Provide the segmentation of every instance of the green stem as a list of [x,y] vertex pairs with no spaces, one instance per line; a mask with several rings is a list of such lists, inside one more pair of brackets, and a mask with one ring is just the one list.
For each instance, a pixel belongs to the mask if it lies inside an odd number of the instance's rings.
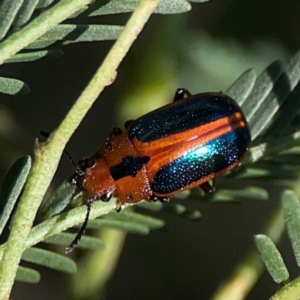
[[[44,144],[36,144],[35,155],[35,160],[22,196],[20,202],[13,218],[9,237],[5,247],[0,267],[0,300],[9,299],[10,292],[12,287],[17,269],[22,253],[26,247],[26,240],[29,234],[38,208],[55,172],[62,152],[67,142],[85,115],[106,85],[112,81],[116,74],[116,70],[132,44],[142,29],[160,0],[141,0],[125,27],[123,31],[95,75],[80,96],[49,142]],[[27,41],[23,43],[18,40],[18,46],[13,47],[8,45],[4,46],[5,55],[1,58],[0,62],[8,58],[19,50],[29,41],[28,34],[25,37]],[[73,2],[84,4],[90,2],[65,0],[60,2],[66,3]],[[48,18],[55,17],[52,13]],[[37,34],[32,29],[31,34]]]
[[[83,205],[56,216],[37,225],[32,228],[28,237],[25,243],[25,247],[28,248],[33,246],[43,241],[47,238],[60,233],[67,229],[79,224],[82,224],[85,218],[86,214],[86,206]],[[107,214],[115,210],[116,206],[116,197],[110,201],[106,203],[99,201],[94,202],[92,208],[90,215],[91,220]],[[3,256],[6,244],[0,245],[0,261]],[[125,207],[130,206],[134,204],[126,204]]]
[[278,291],[271,299],[272,300],[299,300],[300,282],[300,277],[297,277],[297,278],[288,284],[287,284]]

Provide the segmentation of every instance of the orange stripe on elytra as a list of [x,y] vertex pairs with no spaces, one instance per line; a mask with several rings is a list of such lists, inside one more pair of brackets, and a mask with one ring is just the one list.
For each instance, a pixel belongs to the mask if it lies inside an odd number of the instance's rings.
[[238,128],[241,128],[246,126],[245,120],[243,116],[239,111],[230,116],[227,116],[201,126],[196,127],[183,132],[167,136],[168,137],[161,138],[151,142],[142,142],[133,138],[132,142],[135,149],[142,155],[146,155],[150,156],[166,150],[181,146],[181,144],[190,144],[190,141],[197,140],[197,144],[203,144],[211,140],[221,136],[225,134]]

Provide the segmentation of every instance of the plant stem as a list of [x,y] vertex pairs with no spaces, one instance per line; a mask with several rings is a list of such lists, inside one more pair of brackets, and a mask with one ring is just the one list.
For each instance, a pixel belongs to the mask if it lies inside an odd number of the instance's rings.
[[[25,249],[33,246],[53,235],[60,233],[65,230],[83,222],[86,214],[86,208],[83,204],[82,206],[72,209],[66,212],[56,216],[37,225],[32,228],[29,235],[26,240],[25,245]],[[92,208],[90,215],[90,219],[92,219],[108,214],[116,208],[116,198],[106,203],[99,201],[94,202]],[[0,261],[2,257],[5,249],[6,244],[0,246]]]
[[[35,160],[22,196],[20,202],[13,218],[9,237],[5,247],[0,267],[0,300],[9,299],[10,293],[21,256],[26,246],[26,240],[29,234],[37,210],[55,172],[63,150],[67,142],[85,115],[106,85],[108,85],[115,76],[117,68],[142,29],[160,0],[141,0],[136,9],[129,20],[120,36],[88,85],[82,93],[48,143],[42,144],[36,143],[35,156]],[[3,61],[24,47],[24,44],[18,40],[18,46],[10,47],[2,49],[6,53],[0,62]],[[24,38],[28,41],[28,34],[37,34],[32,29]],[[78,0],[72,2],[76,2],[84,3]],[[64,3],[72,0],[65,0]],[[52,14],[49,18],[54,17]]]
[[300,281],[300,277],[297,277],[297,278],[288,284],[287,284],[278,291],[271,299],[272,300],[299,300]]

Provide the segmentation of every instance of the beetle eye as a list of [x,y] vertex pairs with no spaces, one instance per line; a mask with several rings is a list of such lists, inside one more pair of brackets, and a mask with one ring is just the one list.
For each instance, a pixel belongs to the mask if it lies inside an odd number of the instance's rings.
[[106,193],[100,197],[101,201],[106,202],[108,202],[112,197],[112,192],[108,192]]

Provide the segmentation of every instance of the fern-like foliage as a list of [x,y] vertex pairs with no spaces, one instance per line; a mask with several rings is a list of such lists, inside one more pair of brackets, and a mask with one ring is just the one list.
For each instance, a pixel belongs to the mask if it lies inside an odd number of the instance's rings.
[[[83,7],[77,12],[66,20],[64,24],[59,24],[49,30],[40,37],[28,45],[19,53],[8,59],[5,63],[31,62],[48,56],[53,57],[60,57],[63,53],[62,47],[68,44],[82,42],[90,42],[110,40],[115,40],[123,30],[123,26],[117,25],[102,25],[92,24],[92,20],[86,24],[79,23],[82,18],[93,17],[97,16],[132,12],[138,4],[139,0],[128,0],[94,1],[90,0],[91,4]],[[0,42],[11,37],[23,28],[56,4],[63,1],[55,0],[51,1],[39,0],[3,0],[0,4]],[[26,83],[14,78],[0,77],[0,93],[12,95],[19,94],[24,94],[29,92],[29,88]],[[190,10],[191,6],[188,1],[182,0],[162,0],[156,9],[154,13],[167,14],[182,13]],[[202,0],[192,2],[207,2]]]
[[[299,277],[298,277],[288,284],[289,276],[288,269],[279,251],[271,238],[264,234],[255,235],[255,242],[263,261],[266,266],[269,273],[275,282],[282,284],[286,283],[271,299],[297,299],[299,295],[299,289],[298,287]],[[287,228],[288,234],[298,266],[300,266],[300,209],[299,198],[291,191],[287,190],[282,194],[281,201],[283,218]]]
[[[250,70],[246,72],[226,91],[231,97],[235,97],[246,113],[254,138],[252,147],[248,156],[239,169],[226,176],[221,182],[216,193],[207,197],[212,201],[239,201],[243,198],[253,198],[261,200],[268,199],[268,193],[264,188],[247,184],[249,179],[259,179],[260,184],[264,181],[273,182],[282,178],[283,172],[282,168],[288,164],[293,165],[297,151],[291,156],[285,153],[297,145],[299,136],[298,132],[292,128],[294,117],[290,117],[289,123],[291,127],[287,133],[279,134],[274,134],[275,123],[269,114],[274,115],[287,107],[286,103],[292,99],[300,76],[298,69],[300,56],[298,53],[291,61],[285,70],[278,61],[272,64],[256,79],[254,71]],[[150,230],[163,228],[164,224],[163,220],[126,210],[119,213],[114,212],[115,204],[113,199],[110,203],[104,203],[98,202],[93,205],[91,218],[103,215],[100,219],[91,220],[88,227],[94,229],[108,228],[117,228],[125,231],[144,235],[148,234]],[[32,247],[39,242],[44,242],[52,244],[68,245],[74,236],[62,231],[83,220],[85,212],[85,207],[81,206],[63,213],[39,224],[33,228],[28,241],[28,247]],[[277,282],[281,282],[287,279],[286,271],[275,248],[267,237],[259,234],[256,239],[263,256],[270,258],[267,264]],[[33,255],[37,248],[29,248],[27,254],[24,258],[41,265],[47,260],[47,267],[58,270],[57,263],[61,266],[59,270],[66,272],[74,272],[74,265],[62,255],[56,254],[55,259],[51,259],[51,251],[42,251],[37,255]],[[197,210],[191,212],[181,204],[171,203],[165,204],[144,202],[137,205],[145,210],[163,211],[192,219],[200,218],[200,214]],[[70,201],[73,192],[68,184],[64,183],[44,206],[44,211],[54,215],[64,209]],[[78,247],[94,249],[102,247],[103,243],[97,238],[84,236]],[[21,269],[16,278],[23,281],[33,282],[39,278],[35,272],[30,273]],[[277,85],[287,78],[290,78],[290,91],[285,93],[274,93],[279,89]],[[178,195],[181,198],[199,198],[200,191],[195,190]],[[296,180],[295,172],[284,173],[287,180]],[[274,173],[274,162],[284,160],[285,164],[275,166],[278,170]],[[295,213],[299,210],[293,209],[294,215],[292,223],[300,217]],[[264,123],[261,127],[257,126],[256,122]],[[11,212],[7,209],[6,220]],[[239,182],[239,190],[236,189],[236,182]],[[263,108],[268,108],[268,115]],[[272,259],[277,255],[278,260]],[[295,169],[299,166],[294,164]],[[254,115],[253,110],[257,111]]]
[[[99,1],[99,0],[83,7],[64,22],[51,28],[44,34],[30,43],[18,53],[7,59],[4,63],[12,63],[29,62],[49,56],[55,58],[60,57],[63,52],[63,46],[71,43],[103,41],[116,39],[124,28],[119,25],[98,25],[90,23],[84,24],[78,23],[83,16],[87,21],[91,17],[111,14],[132,12],[140,1],[134,0],[125,1],[121,0]],[[21,260],[41,265],[57,270],[72,273],[76,271],[76,265],[69,257],[31,246],[35,246],[39,242],[55,245],[68,245],[73,238],[72,234],[63,231],[77,223],[81,223],[82,214],[80,214],[75,210],[61,214],[34,227],[27,242],[28,248],[23,255]],[[3,0],[0,5],[0,54],[5,51],[5,47],[1,48],[1,44],[13,42],[15,35],[33,24],[38,18],[47,17],[46,13],[56,6],[68,1],[49,0],[21,1],[11,1]],[[101,219],[93,220],[89,223],[89,228],[95,229],[104,228],[114,228],[143,235],[148,234],[150,230],[162,228],[165,224],[162,220],[130,211],[124,211],[118,215],[114,211],[114,201],[103,210],[102,203],[100,209],[100,215],[107,215]],[[15,205],[25,183],[31,164],[31,157],[24,157],[17,161],[11,168],[1,186],[0,197],[1,201],[0,214],[0,235],[3,234],[4,228],[8,225]],[[157,211],[162,210],[191,219],[198,219],[200,215],[199,211],[190,211],[181,205],[175,204],[165,207],[160,203],[156,203],[149,206],[147,202],[139,205],[143,208]],[[162,14],[181,13],[191,9],[189,2],[184,0],[162,0],[154,12]],[[12,95],[29,92],[27,84],[17,79],[12,78],[0,77],[0,92]],[[36,283],[41,279],[38,272],[31,268],[20,266],[15,280],[31,283]],[[103,247],[104,243],[99,239],[93,237],[83,236],[79,248],[95,249]],[[73,196],[72,186],[63,185],[62,192],[68,204]],[[68,219],[75,212],[72,225],[59,222]],[[60,188],[52,198],[61,201]],[[93,208],[93,212],[99,214],[96,203]],[[2,257],[4,244],[0,248],[0,258]],[[64,207],[59,212],[67,205],[59,203]],[[57,214],[54,210],[51,215]],[[193,1],[197,2],[207,2],[205,1]]]
[[[237,79],[227,91],[228,95],[235,99],[241,106],[249,123],[253,140],[252,147],[240,168],[225,176],[218,186],[218,191],[212,195],[205,196],[206,200],[215,201],[239,201],[244,198],[264,200],[270,197],[263,183],[276,184],[281,180],[283,214],[297,262],[300,263],[300,230],[300,213],[299,200],[293,192],[286,190],[289,185],[297,180],[300,154],[298,146],[300,137],[298,112],[299,106],[300,52],[291,59],[289,64],[284,67],[277,61],[270,65],[257,77],[253,70],[248,70]],[[113,0],[105,3],[98,1],[84,7],[62,24],[56,25],[30,44],[19,53],[8,59],[6,63],[26,62],[40,59],[48,55],[57,56],[61,55],[64,45],[78,42],[112,40],[117,38],[124,27],[116,25],[77,24],[78,18],[130,12],[137,6],[138,0]],[[76,191],[73,186],[64,183],[43,207],[45,215],[51,218],[34,226],[27,241],[27,248],[21,260],[69,273],[76,272],[76,264],[68,257],[38,247],[37,243],[68,246],[74,235],[64,231],[83,222],[86,211],[84,206],[67,209]],[[163,220],[135,212],[128,208],[118,214],[115,210],[115,199],[108,203],[97,202],[93,205],[88,229],[116,228],[125,232],[146,235],[152,230],[159,230],[165,225]],[[4,42],[44,13],[56,5],[59,1],[49,0],[24,1],[18,0],[3,0],[0,6],[0,38]],[[25,182],[31,165],[30,157],[24,157],[15,163],[2,183],[0,193],[0,235],[8,224],[15,204]],[[268,233],[255,236],[256,244],[271,275],[276,282],[283,283],[289,278],[288,271],[278,250],[275,245],[280,236],[275,239]],[[199,211],[191,211],[183,205],[174,203],[167,204],[142,202],[137,206],[146,211],[162,211],[193,220],[201,216]],[[182,13],[192,8],[189,2],[183,0],[162,0],[156,9],[156,13]],[[27,85],[17,79],[0,77],[0,93],[13,94],[28,91]],[[16,279],[33,284],[41,279],[39,273],[32,268],[19,266]],[[97,249],[104,246],[104,242],[99,238],[85,235],[78,246],[87,249]],[[201,191],[193,190],[179,194],[177,198],[199,198]],[[0,259],[3,253],[5,244],[0,247]],[[287,287],[291,290],[293,282]],[[287,182],[282,184],[282,177]],[[200,0],[191,2],[206,2]],[[239,189],[235,189],[238,182]]]
[[[236,269],[234,278],[231,283],[239,277],[247,269],[253,274],[254,269],[257,276],[250,285],[254,284],[262,270],[263,262],[276,283],[284,284],[290,279],[288,270],[280,253],[275,244],[280,240],[286,224],[297,262],[299,266],[299,241],[300,211],[299,200],[295,193],[288,189],[298,183],[299,153],[299,132],[298,119],[299,103],[300,53],[297,53],[284,68],[280,62],[274,62],[259,76],[246,100],[242,99],[240,103],[247,117],[252,133],[253,145],[248,156],[243,163],[244,168],[227,176],[236,180],[257,182],[254,188],[265,183],[274,184],[281,193],[282,206],[274,214],[267,225],[264,233],[255,235],[254,239],[262,260],[258,257],[257,252],[253,251],[246,257]],[[272,299],[299,299],[298,277],[292,282],[284,286]],[[259,197],[255,197],[255,192],[249,197],[254,198],[269,198],[268,191],[263,192],[260,187],[258,193]],[[246,82],[248,77],[254,76],[249,70],[238,80]],[[224,295],[220,289],[214,299],[222,299]],[[252,189],[250,189],[245,193],[247,197]],[[216,194],[217,200],[223,197]]]

